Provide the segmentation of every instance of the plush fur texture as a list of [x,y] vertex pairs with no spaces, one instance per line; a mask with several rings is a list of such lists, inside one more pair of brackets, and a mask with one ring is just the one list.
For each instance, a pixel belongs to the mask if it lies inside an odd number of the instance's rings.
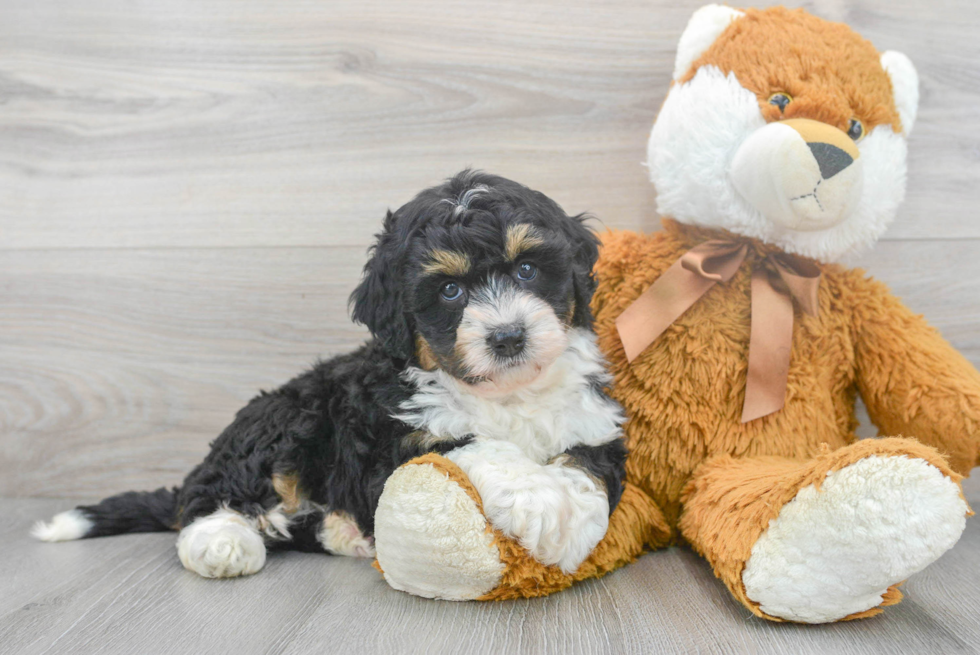
[[[539,596],[566,588],[578,580],[601,576],[633,560],[651,544],[668,542],[671,530],[655,503],[630,483],[624,485],[621,499],[610,518],[606,535],[573,574],[566,574],[557,565],[544,565],[517,541],[494,528],[486,519],[481,497],[464,472],[450,460],[433,452],[413,460],[393,475],[383,494],[377,517],[379,557],[375,564],[392,586],[421,596],[454,600],[501,600]],[[413,520],[406,529],[399,518],[400,512],[387,508],[389,503],[401,503],[405,506],[423,504],[446,508],[441,512],[425,512],[425,522]],[[382,556],[384,542],[405,545],[392,548],[394,556]],[[390,535],[382,536],[390,519],[397,525]],[[427,473],[401,476],[407,470]],[[464,492],[471,502],[462,501],[459,491]]]
[[727,6],[711,4],[700,8],[694,12],[678,43],[675,59],[673,77],[675,81],[682,79],[690,69],[695,60],[701,56],[729,26],[731,22],[744,16],[744,12]]
[[[870,617],[903,598],[897,587],[908,575],[936,559],[959,538],[968,509],[959,488],[959,477],[935,450],[911,439],[886,438],[861,441],[809,458],[719,456],[705,462],[687,484],[682,499],[685,508],[678,524],[683,537],[707,559],[729,590],[756,615],[771,619],[814,622]],[[788,523],[809,526],[808,556],[822,539],[827,556],[816,569],[816,558],[789,570],[773,563],[773,557],[794,556],[778,521],[796,498],[801,501],[787,511]],[[913,476],[898,479],[885,473],[889,461],[923,472],[941,493],[919,495]],[[836,478],[839,470],[848,478],[850,489],[823,497],[825,483]],[[883,543],[889,535],[869,533],[870,526],[896,527],[891,536],[901,543]],[[858,464],[875,458],[886,463],[885,471],[863,470]],[[760,554],[755,578],[743,579],[747,561]],[[937,534],[923,538],[922,532],[945,518],[946,522]],[[826,523],[826,505],[836,504],[833,526]],[[857,569],[869,574],[864,580],[852,577]],[[901,550],[902,545],[917,546],[919,541],[929,547]],[[778,600],[767,606],[775,612],[768,614],[760,602]],[[878,597],[880,602],[860,607],[860,603]],[[847,505],[856,506],[861,514],[849,514]],[[902,511],[914,509],[916,516],[905,516]],[[784,578],[774,583],[777,574]]]
[[[591,330],[589,303],[595,284],[591,274],[599,242],[580,217],[570,217],[548,197],[504,178],[468,170],[426,191],[387,217],[359,286],[351,296],[353,318],[369,327],[373,339],[356,351],[321,363],[274,391],[261,394],[242,409],[179,488],[127,493],[61,515],[34,530],[39,539],[58,540],[178,528],[178,555],[187,568],[209,578],[254,574],[264,564],[267,548],[289,548],[362,557],[374,557],[375,512],[387,478],[402,464],[423,453],[460,450],[470,470],[507,466],[519,460],[528,477],[550,482],[538,488],[515,475],[483,479],[480,491],[497,501],[493,521],[548,561],[574,570],[604,533],[610,511],[621,496],[626,454],[621,432],[622,410],[605,392],[610,379]],[[499,441],[500,463],[487,462]],[[482,453],[474,458],[468,444],[479,443]]]
[[[728,284],[715,286],[632,364],[627,362],[614,324],[615,318],[681,254],[719,232],[666,222],[664,231],[649,235],[607,233],[596,271],[600,284],[593,304],[600,347],[607,352],[616,380],[613,393],[627,411],[627,490],[611,517],[607,536],[573,577],[525,568],[519,559],[503,574],[508,583],[494,598],[550,594],[583,577],[604,573],[637,557],[642,551],[687,541],[706,556],[732,592],[754,612],[769,619],[743,592],[740,575],[752,545],[781,507],[821,474],[876,453],[904,455],[930,463],[954,484],[980,460],[980,374],[931,328],[862,271],[823,264],[817,318],[796,312],[786,405],[779,413],[744,424],[740,420],[748,349],[751,269],[775,248],[753,241],[747,260]],[[919,441],[890,439],[855,442],[854,401],[859,389],[881,434],[915,434]],[[745,468],[717,481],[711,476],[692,488],[691,484],[713,470],[708,463],[744,463]],[[626,538],[610,547],[620,530],[646,536],[640,545]],[[893,590],[882,600],[896,602],[902,596]],[[772,462],[774,478],[760,465]],[[763,515],[747,514],[750,503]],[[773,490],[777,497],[763,497],[763,490]],[[748,477],[759,480],[757,487],[747,484]],[[716,541],[708,543],[701,535],[712,535]],[[811,478],[794,472],[803,467]]]
[[935,467],[919,457],[871,455],[838,470],[828,472],[824,481],[801,488],[754,544],[742,576],[747,595],[765,614],[813,624],[834,621],[878,607],[890,587],[933,562],[958,540],[965,527],[967,507],[957,484]]
[[[648,146],[648,163],[660,213],[685,223],[716,227],[778,246],[783,251],[829,262],[851,257],[873,244],[890,224],[905,193],[906,145],[904,136],[910,130],[918,81],[908,59],[895,52],[884,58],[902,84],[902,106],[911,123],[904,127],[891,92],[891,80],[872,45],[843,25],[828,23],[801,11],[773,8],[765,10],[746,10],[745,15],[733,21],[672,87],[654,126]],[[801,231],[772,220],[738,190],[729,173],[742,146],[769,123],[790,118],[806,118],[824,123],[846,132],[852,119],[860,119],[864,135],[856,142],[861,155],[852,167],[860,170],[863,183],[858,200],[830,229]],[[756,168],[757,175],[776,175],[786,168],[786,159],[774,158],[771,170],[761,165]],[[782,110],[768,101],[776,93],[786,93],[792,100]]]
[[[656,234],[607,233],[595,271],[600,284],[592,301],[598,342],[614,373],[613,397],[627,410],[627,483],[604,538],[574,574],[526,560],[518,541],[496,530],[494,541],[505,567],[498,586],[481,599],[537,596],[563,589],[576,580],[601,575],[651,549],[685,542],[705,557],[736,599],[757,616],[779,621],[821,622],[869,617],[902,599],[897,587],[904,578],[928,565],[957,541],[969,513],[958,480],[980,461],[980,374],[921,318],[863,272],[830,261],[872,244],[893,214],[904,188],[904,138],[915,115],[914,69],[898,54],[882,56],[847,27],[781,8],[735,12],[714,7],[696,16],[678,54],[678,78],[652,132],[650,165],[662,208],[676,215]],[[865,184],[857,208],[841,222],[808,231],[779,226],[734,190],[728,167],[747,138],[786,117],[813,121],[799,133],[804,142],[855,150]],[[777,412],[742,424],[751,319],[751,277],[773,255],[788,251],[810,257],[821,273],[817,316],[795,307],[785,406]],[[631,363],[626,359],[615,322],[623,311],[689,249],[712,239],[737,240],[748,247],[744,262],[729,282],[716,284]],[[884,438],[857,441],[854,408],[858,392]],[[437,454],[423,459],[466,490],[465,472]],[[830,142],[806,138],[820,131],[836,131]],[[816,159],[821,177],[833,178],[833,167]],[[793,96],[769,103],[773,93]],[[413,559],[426,562],[425,547]]]
[[701,461],[718,454],[807,458],[853,442],[855,394],[860,391],[872,419],[885,435],[910,434],[946,453],[953,469],[965,474],[980,461],[980,374],[919,316],[904,307],[881,283],[868,278],[862,271],[833,264],[820,265],[819,316],[809,316],[796,308],[786,403],[782,410],[761,420],[740,424],[740,400],[744,392],[749,330],[751,272],[774,247],[753,240],[746,261],[727,285],[716,285],[631,364],[626,362],[614,319],[680,255],[698,243],[726,234],[667,221],[663,231],[649,235],[608,233],[597,270],[601,284],[595,301],[597,333],[616,377],[615,394],[628,413],[627,435],[632,453],[627,467],[631,479],[648,479],[652,495],[673,522],[680,516],[682,489]]
[[[424,597],[448,600],[469,600],[481,597],[498,586],[505,567],[494,539],[494,532],[482,513],[480,497],[466,479],[452,480],[446,472],[423,457],[398,469],[387,481],[379,503],[376,521],[376,535],[378,547],[378,562],[384,562],[383,575],[393,588]],[[428,554],[424,560],[417,557],[419,551]]]

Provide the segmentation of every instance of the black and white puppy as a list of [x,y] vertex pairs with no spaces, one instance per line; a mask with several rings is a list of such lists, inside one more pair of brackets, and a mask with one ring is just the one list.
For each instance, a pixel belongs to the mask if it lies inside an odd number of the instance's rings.
[[597,239],[579,217],[570,217],[547,196],[499,176],[467,171],[425,191],[386,218],[361,281],[351,297],[353,319],[366,325],[374,338],[356,351],[320,363],[275,391],[256,396],[212,444],[211,451],[178,488],[126,493],[59,514],[34,528],[33,536],[48,542],[134,532],[178,530],[177,550],[184,567],[210,578],[252,574],[264,566],[267,548],[282,547],[364,557],[373,557],[374,513],[386,480],[399,465],[425,452],[440,451],[460,466],[480,493],[488,520],[504,533],[517,539],[542,562],[574,571],[603,536],[622,491],[626,453],[621,431],[622,411],[603,391],[610,382],[592,332],[589,302],[595,285],[590,271],[597,257]]

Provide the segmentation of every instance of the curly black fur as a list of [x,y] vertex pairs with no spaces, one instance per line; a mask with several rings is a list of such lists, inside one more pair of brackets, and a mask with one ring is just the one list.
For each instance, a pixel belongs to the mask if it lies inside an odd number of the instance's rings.
[[586,470],[592,475],[603,482],[607,493],[611,515],[622,495],[625,477],[625,465],[628,452],[623,439],[616,439],[601,446],[576,446],[568,449],[565,454],[569,456],[572,464]]
[[[79,509],[95,525],[85,537],[180,528],[224,506],[248,516],[260,516],[282,501],[273,486],[273,474],[292,474],[313,510],[298,513],[291,521],[292,547],[321,551],[314,532],[325,510],[348,512],[367,535],[373,534],[375,510],[386,480],[399,465],[427,451],[454,449],[467,441],[420,446],[421,441],[406,438],[412,428],[392,416],[414,390],[401,375],[408,365],[419,365],[415,342],[419,335],[441,348],[452,349],[451,329],[459,322],[458,311],[434,304],[434,286],[441,283],[420,273],[426,254],[436,247],[466,253],[472,260],[503,275],[512,275],[513,263],[498,261],[506,226],[520,221],[536,226],[549,237],[533,253],[542,273],[538,282],[524,283],[575,326],[590,327],[589,303],[595,284],[590,271],[597,257],[597,238],[583,223],[585,216],[569,217],[547,196],[500,177],[467,170],[441,185],[424,191],[396,212],[388,212],[361,281],[350,298],[353,320],[367,325],[374,339],[355,351],[323,361],[273,392],[264,392],[249,402],[211,445],[211,451],[177,489],[142,493],[128,492]],[[576,447],[568,455],[607,484],[611,510],[620,497],[626,448],[617,440],[600,448]],[[460,211],[458,198],[479,184],[487,188]]]

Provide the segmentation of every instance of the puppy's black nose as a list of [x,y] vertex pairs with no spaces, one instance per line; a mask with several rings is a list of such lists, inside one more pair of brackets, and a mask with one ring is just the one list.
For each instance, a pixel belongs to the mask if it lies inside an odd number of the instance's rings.
[[526,338],[526,334],[524,328],[519,326],[508,326],[495,330],[488,339],[489,344],[497,355],[503,357],[513,357],[517,355],[524,349]]

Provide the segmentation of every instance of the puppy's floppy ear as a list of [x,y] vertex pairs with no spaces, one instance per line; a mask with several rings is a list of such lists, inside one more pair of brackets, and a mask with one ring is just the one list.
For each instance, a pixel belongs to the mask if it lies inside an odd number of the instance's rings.
[[414,354],[414,339],[411,320],[404,307],[403,261],[406,248],[405,243],[395,231],[396,215],[388,210],[384,223],[384,229],[377,237],[376,243],[370,249],[370,258],[364,268],[361,282],[350,296],[349,303],[353,320],[366,326],[374,337],[391,357],[408,361]]
[[563,223],[563,230],[571,242],[574,249],[573,264],[573,282],[575,302],[575,308],[572,319],[573,326],[590,328],[592,324],[592,316],[590,308],[591,299],[596,287],[596,281],[592,271],[598,257],[599,240],[593,231],[583,223],[593,217],[587,214],[580,214]]

